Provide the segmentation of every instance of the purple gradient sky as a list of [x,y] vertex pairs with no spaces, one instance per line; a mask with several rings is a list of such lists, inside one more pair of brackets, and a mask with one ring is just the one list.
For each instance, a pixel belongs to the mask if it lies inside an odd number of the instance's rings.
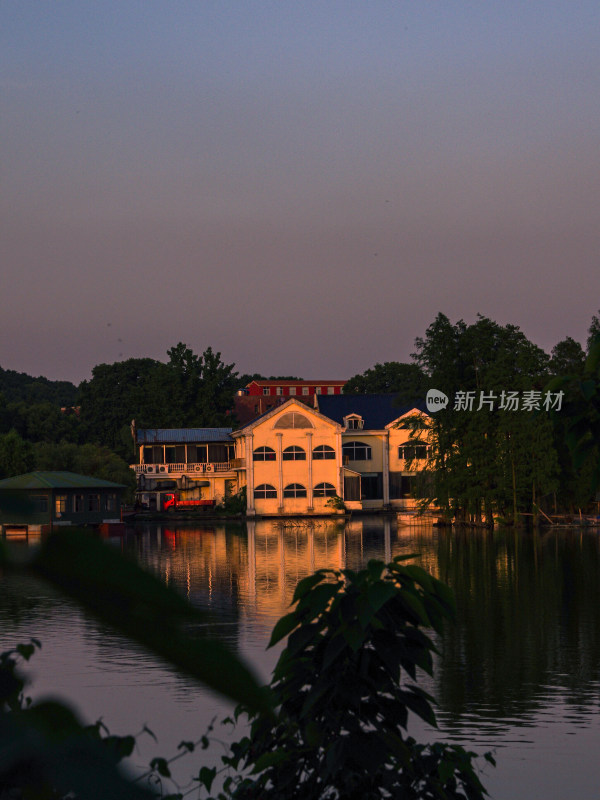
[[343,379],[385,360],[405,360],[438,311],[472,322],[478,311],[503,323],[514,323],[547,351],[567,334],[583,342],[592,316],[600,305],[600,6],[597,1],[411,2],[155,2],[146,0],[35,2],[0,2],[0,60],[2,168],[2,289],[0,309],[0,367],[80,382],[98,363],[145,355],[165,360],[167,349],[182,340],[199,353],[210,345],[242,371]]

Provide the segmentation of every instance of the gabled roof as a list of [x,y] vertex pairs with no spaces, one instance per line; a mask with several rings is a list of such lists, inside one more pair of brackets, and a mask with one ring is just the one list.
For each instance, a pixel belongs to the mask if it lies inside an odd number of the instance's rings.
[[66,471],[37,471],[8,478],[0,481],[0,490],[29,490],[82,488],[80,489],[125,488],[124,485]]
[[252,429],[263,422],[270,417],[280,413],[290,411],[292,406],[298,406],[298,413],[311,417],[316,417],[330,424],[336,425],[336,421],[323,414],[317,410],[305,404],[298,398],[292,397],[285,402],[269,410],[234,432],[233,436],[236,437]]
[[354,414],[359,415],[364,421],[364,430],[382,430],[389,424],[413,409],[426,412],[425,402],[399,405],[396,402],[397,394],[360,394],[327,395],[321,395],[317,397],[318,409],[325,416],[344,426],[344,417]]
[[232,428],[180,428],[176,429],[141,429],[136,431],[136,440],[138,444],[195,443],[220,442],[231,442],[231,436]]

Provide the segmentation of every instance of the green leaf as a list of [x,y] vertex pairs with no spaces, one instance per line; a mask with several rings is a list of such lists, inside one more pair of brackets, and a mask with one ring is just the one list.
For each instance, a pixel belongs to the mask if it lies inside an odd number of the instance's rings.
[[151,760],[150,764],[150,768],[156,771],[163,777],[170,778],[171,776],[170,770],[166,759],[162,757],[156,757]]
[[314,574],[307,577],[302,580],[297,584],[292,600],[292,605],[304,596],[311,588],[326,579],[326,575],[323,570],[319,570]]
[[266,753],[262,755],[256,760],[255,765],[252,771],[252,774],[256,774],[270,767],[282,764],[289,756],[287,753],[280,751],[270,753]]
[[389,582],[379,581],[378,582],[370,586],[367,594],[369,602],[375,612],[376,612],[390,599],[396,595],[398,591],[394,585]]
[[416,618],[417,623],[426,627],[431,627],[431,623],[429,617],[423,604],[419,597],[408,591],[403,591],[398,596],[398,602],[403,605],[407,606],[413,613]]
[[209,768],[204,766],[200,769],[199,776],[199,782],[206,787],[207,792],[210,792],[211,788],[213,782],[217,772],[216,768]]
[[329,668],[345,650],[347,646],[347,642],[343,637],[342,631],[339,630],[328,642],[323,657],[323,669],[325,670]]
[[279,619],[274,628],[268,646],[268,648],[272,647],[289,634],[299,623],[298,617],[296,612],[292,612]]

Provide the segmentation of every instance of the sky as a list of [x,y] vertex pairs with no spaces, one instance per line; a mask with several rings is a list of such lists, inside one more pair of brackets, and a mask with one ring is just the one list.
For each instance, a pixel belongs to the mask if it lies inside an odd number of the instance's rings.
[[166,351],[182,340],[198,354],[210,346],[242,373],[344,379],[385,361],[406,361],[438,312],[472,323],[478,312],[503,324],[514,324],[546,351],[568,335],[584,344],[591,319],[600,307],[600,5],[596,0],[472,2],[441,0],[259,2],[122,0],[39,2],[0,0],[1,283],[0,304],[0,367],[77,383],[90,377],[93,366],[133,357],[167,358]]

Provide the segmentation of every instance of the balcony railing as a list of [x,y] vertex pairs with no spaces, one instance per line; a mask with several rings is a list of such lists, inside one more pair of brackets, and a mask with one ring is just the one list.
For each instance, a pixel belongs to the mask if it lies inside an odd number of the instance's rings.
[[143,474],[151,477],[155,475],[189,474],[220,473],[231,471],[233,469],[232,462],[226,462],[186,463],[154,464],[142,464],[130,465],[137,475]]

